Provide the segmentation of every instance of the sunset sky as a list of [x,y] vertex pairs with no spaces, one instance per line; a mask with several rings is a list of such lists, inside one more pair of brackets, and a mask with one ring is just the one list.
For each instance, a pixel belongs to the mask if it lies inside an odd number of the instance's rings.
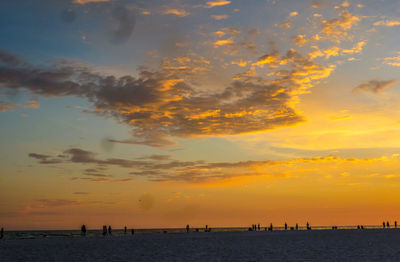
[[400,85],[398,81],[400,65],[400,2],[396,0],[354,0],[344,1],[308,0],[1,0],[0,8],[0,225],[8,229],[74,229],[85,223],[90,230],[110,224],[117,228],[147,228],[197,226],[241,226],[293,223],[317,225],[371,225],[400,219]]

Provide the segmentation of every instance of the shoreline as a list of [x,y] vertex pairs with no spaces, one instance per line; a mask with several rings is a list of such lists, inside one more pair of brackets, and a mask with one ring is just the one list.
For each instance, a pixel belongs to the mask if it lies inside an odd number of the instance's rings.
[[[239,227],[221,227],[211,228],[211,232],[206,232],[204,228],[191,228],[189,234],[210,233],[223,233],[246,232],[252,232],[256,233],[261,232],[271,233],[276,232],[288,232],[311,231],[333,231],[354,230],[358,231],[373,230],[399,230],[399,227],[395,227],[383,228],[382,226],[368,225],[361,229],[356,226],[339,226],[335,229],[325,226],[313,227],[310,231],[305,227],[301,227],[297,230],[288,228],[286,231],[284,227],[274,227],[273,231],[266,230],[265,227],[255,231],[249,231],[249,228]],[[23,230],[25,231],[16,230],[4,231],[4,237],[0,241],[13,240],[56,238],[84,238],[103,237],[101,229],[89,229],[86,234],[86,236],[82,236],[80,230]],[[186,229],[184,228],[158,228],[154,229],[135,229],[134,235],[132,235],[130,229],[125,234],[124,229],[113,229],[112,235],[106,235],[106,237],[133,236],[138,235],[148,235],[181,234],[187,234]]]

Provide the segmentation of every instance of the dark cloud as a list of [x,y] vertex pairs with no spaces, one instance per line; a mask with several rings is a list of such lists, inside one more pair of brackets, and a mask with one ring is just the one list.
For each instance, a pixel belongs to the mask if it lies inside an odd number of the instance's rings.
[[[0,87],[16,90],[25,88],[35,94],[49,97],[72,96],[87,98],[97,110],[84,110],[102,116],[110,116],[132,127],[133,138],[127,140],[107,139],[111,142],[162,147],[174,145],[170,137],[180,137],[184,138],[199,136],[234,135],[257,131],[269,130],[298,123],[304,120],[290,105],[292,91],[300,87],[292,76],[303,77],[307,74],[301,66],[312,67],[315,72],[319,68],[292,50],[285,57],[294,64],[292,71],[279,71],[282,79],[273,81],[248,77],[239,78],[223,90],[214,92],[204,92],[189,84],[185,79],[204,70],[201,65],[207,65],[207,61],[197,58],[196,63],[184,65],[179,65],[180,70],[173,64],[165,62],[159,71],[150,71],[142,69],[138,77],[126,76],[121,77],[107,76],[92,72],[89,68],[66,62],[60,63],[46,67],[38,67],[25,63],[20,66],[12,66],[9,62],[4,66],[0,66]],[[81,152],[70,152],[76,157],[73,161],[77,162],[82,158],[90,159],[94,156]]]
[[[110,175],[106,175],[102,172],[109,166],[117,166],[123,168],[127,168],[132,170],[129,174],[135,176],[144,177],[150,181],[178,181],[194,183],[216,180],[217,181],[235,177],[261,175],[268,175],[276,177],[284,176],[284,174],[273,173],[269,174],[267,170],[275,166],[282,166],[317,163],[329,161],[333,162],[338,161],[345,161],[352,162],[358,160],[353,158],[343,158],[330,155],[323,157],[299,158],[288,160],[275,161],[269,160],[226,162],[188,161],[169,160],[168,158],[160,157],[165,159],[161,164],[158,155],[143,158],[151,160],[147,161],[142,161],[114,158],[104,159],[96,158],[94,153],[80,149],[74,148],[63,152],[69,156],[66,158],[57,158],[58,156],[53,157],[63,163],[77,163],[86,165],[90,164],[95,166],[84,170],[81,177],[74,177],[73,180],[80,179],[95,182],[132,182],[131,178],[119,179],[115,179]],[[42,155],[38,154],[37,159],[42,161]],[[43,159],[51,158],[49,155]],[[76,160],[79,155],[79,161]]]
[[10,53],[3,50],[0,50],[0,64],[1,66],[1,62],[2,63],[6,65],[12,66],[16,66],[21,62],[19,58],[19,57],[16,56]]
[[393,86],[397,83],[397,80],[388,80],[384,81],[378,80],[370,80],[369,82],[361,84],[355,88],[353,90],[354,93],[359,93],[357,92],[364,91],[371,92],[376,94],[380,93],[389,88]]
[[40,164],[57,164],[62,162],[62,158],[61,160],[60,157],[52,157],[48,155],[38,154],[34,153],[30,153],[28,156],[32,158],[38,159]]
[[45,160],[49,158],[51,156],[41,154],[31,153],[30,152],[29,157],[30,157],[41,160]]
[[118,44],[123,43],[129,40],[134,30],[136,21],[135,15],[133,11],[124,6],[119,6],[114,8],[112,13],[113,27],[112,31],[110,33],[110,39],[112,43]]
[[138,159],[142,160],[146,160],[146,159],[150,160],[163,161],[170,160],[170,156],[168,155],[149,155],[151,156],[146,156],[138,158]]

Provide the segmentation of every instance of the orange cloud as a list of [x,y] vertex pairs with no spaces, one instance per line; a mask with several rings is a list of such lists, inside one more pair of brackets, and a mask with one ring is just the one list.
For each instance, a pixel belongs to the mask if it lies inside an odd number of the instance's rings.
[[360,18],[356,16],[353,16],[349,11],[345,10],[339,14],[338,18],[335,18],[330,20],[326,20],[322,21],[322,31],[326,37],[330,37],[337,41],[339,41],[339,39],[348,37],[348,33],[346,31],[350,30],[350,29],[360,21]]
[[230,16],[228,15],[212,15],[212,18],[216,20],[221,20],[226,19]]
[[205,7],[208,8],[212,8],[214,7],[227,5],[231,3],[231,1],[223,0],[218,0],[216,1],[209,1],[207,2]]
[[190,13],[183,9],[167,9],[163,11],[163,14],[169,15],[167,14],[175,15],[179,17],[185,17],[189,15],[190,15]]
[[389,27],[400,26],[400,21],[398,20],[380,20],[382,21],[378,21],[373,24],[375,26],[385,26]]
[[109,2],[113,0],[73,0],[73,3],[81,4],[82,5],[90,3],[103,2]]
[[388,65],[396,67],[400,67],[400,54],[399,56],[389,57],[387,57],[383,59],[383,63]]

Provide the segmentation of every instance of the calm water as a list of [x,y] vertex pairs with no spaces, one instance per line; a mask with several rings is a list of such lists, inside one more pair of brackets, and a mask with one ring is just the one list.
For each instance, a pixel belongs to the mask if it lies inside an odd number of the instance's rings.
[[[25,239],[48,238],[77,237],[81,237],[80,230],[44,230],[40,231],[4,231],[4,239]],[[135,234],[152,234],[175,233],[183,233],[187,232],[185,228],[168,228],[164,229],[135,229]],[[247,231],[249,227],[227,227],[223,228],[211,228],[212,232],[243,231]],[[98,230],[88,230],[86,236],[89,237],[102,237],[102,230]],[[113,229],[112,233],[114,236],[125,235],[124,230],[122,229]],[[312,228],[312,230],[330,230],[333,228],[330,226],[317,226]],[[357,229],[357,226],[338,226],[337,229]],[[364,229],[378,229],[383,227],[381,226],[369,225],[364,227]],[[284,230],[284,227],[274,227],[274,231],[280,231]],[[196,232],[196,228],[191,228],[190,232]],[[199,232],[204,232],[204,228],[198,228]],[[306,227],[299,227],[299,230],[306,230]],[[127,234],[130,235],[132,230],[128,229]],[[262,227],[261,230],[264,231],[266,227]]]

